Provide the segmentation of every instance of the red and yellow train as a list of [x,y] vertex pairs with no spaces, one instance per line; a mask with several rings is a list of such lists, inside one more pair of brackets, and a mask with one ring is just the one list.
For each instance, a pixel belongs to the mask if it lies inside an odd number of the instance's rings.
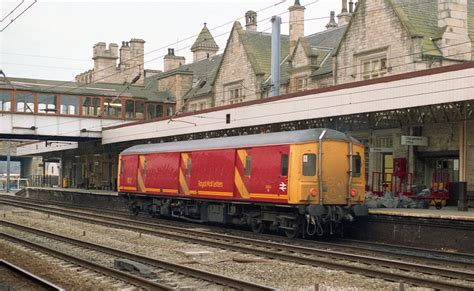
[[296,131],[152,144],[134,146],[123,151],[120,155],[118,188],[120,195],[126,199],[130,209],[135,214],[142,212],[155,216],[171,216],[193,221],[243,225],[249,225],[254,232],[260,232],[265,229],[282,230],[290,237],[334,233],[341,228],[343,221],[352,221],[354,217],[367,215],[367,208],[363,205],[365,194],[364,146],[352,137],[332,129],[309,129]]

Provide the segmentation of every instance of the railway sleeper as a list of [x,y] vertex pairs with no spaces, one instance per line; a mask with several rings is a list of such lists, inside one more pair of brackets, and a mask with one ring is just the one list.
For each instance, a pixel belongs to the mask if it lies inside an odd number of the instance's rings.
[[364,216],[364,208],[357,209],[340,206],[314,205],[300,205],[296,206],[255,204],[234,202],[221,202],[217,201],[162,197],[132,196],[122,195],[128,205],[131,215],[145,214],[154,217],[171,217],[199,223],[207,223],[230,224],[238,226],[248,226],[254,233],[261,233],[265,231],[282,231],[287,236],[292,238],[300,236],[306,236],[343,235],[343,223],[354,221],[354,216]]

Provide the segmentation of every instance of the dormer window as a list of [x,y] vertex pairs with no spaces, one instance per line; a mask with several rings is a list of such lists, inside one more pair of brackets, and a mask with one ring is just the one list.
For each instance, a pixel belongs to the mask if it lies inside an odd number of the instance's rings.
[[389,70],[388,57],[388,47],[369,51],[355,55],[357,61],[358,67],[356,72],[354,67],[354,78],[356,74],[360,80],[366,80],[386,76]]
[[362,79],[366,80],[375,78],[382,77],[387,73],[387,58],[385,57],[381,57],[383,58],[378,58],[364,61],[362,65]]

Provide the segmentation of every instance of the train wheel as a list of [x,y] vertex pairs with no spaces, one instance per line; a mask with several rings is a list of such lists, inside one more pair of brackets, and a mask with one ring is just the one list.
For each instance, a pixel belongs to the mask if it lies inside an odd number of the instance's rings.
[[252,218],[250,222],[250,226],[251,230],[255,233],[262,233],[264,229],[264,222],[255,218]]
[[297,238],[300,234],[300,229],[299,227],[295,229],[285,229],[284,231],[286,236],[289,238],[294,239],[292,238]]

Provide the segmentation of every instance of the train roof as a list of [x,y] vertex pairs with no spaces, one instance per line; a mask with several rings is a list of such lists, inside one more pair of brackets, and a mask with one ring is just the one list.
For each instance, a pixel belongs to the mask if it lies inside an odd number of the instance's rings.
[[[120,153],[124,155],[135,154],[142,154],[162,152],[182,152],[200,150],[220,149],[231,148],[240,148],[257,146],[289,144],[311,142],[318,141],[321,134],[325,128],[319,128],[315,129],[300,130],[294,131],[259,134],[225,137],[205,139],[184,141],[162,143],[138,145],[128,148]],[[328,129],[325,139],[334,140],[340,140],[357,144],[361,143],[354,138],[336,130]]]

